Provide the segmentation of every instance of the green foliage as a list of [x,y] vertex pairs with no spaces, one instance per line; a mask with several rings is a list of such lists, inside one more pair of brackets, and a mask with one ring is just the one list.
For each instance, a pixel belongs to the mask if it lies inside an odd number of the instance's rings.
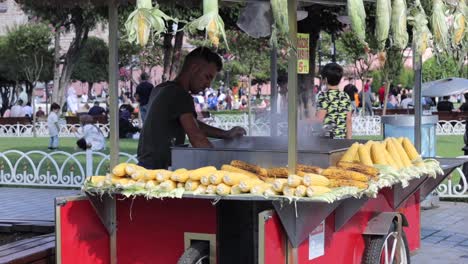
[[445,55],[438,57],[433,57],[429,59],[423,64],[422,69],[422,77],[424,82],[432,81],[449,77],[459,77],[459,68],[456,60],[452,57]]
[[354,31],[346,31],[340,35],[336,42],[337,53],[340,53],[343,60],[350,64],[354,64],[358,60],[367,58],[366,53],[365,45],[360,42]]
[[77,63],[72,73],[71,78],[77,80],[84,82],[88,82],[92,83],[107,80],[108,76],[108,62],[109,50],[107,45],[102,39],[95,37],[90,37],[86,43],[82,51],[79,56]]
[[[399,74],[392,82],[393,85],[397,85],[400,84],[404,87],[413,87],[414,85],[414,71],[409,69],[403,68]],[[375,70],[371,72],[370,73],[370,77],[371,76],[373,80],[372,85],[372,91],[377,92],[380,87],[381,87],[383,82],[385,81],[383,72],[380,70]]]

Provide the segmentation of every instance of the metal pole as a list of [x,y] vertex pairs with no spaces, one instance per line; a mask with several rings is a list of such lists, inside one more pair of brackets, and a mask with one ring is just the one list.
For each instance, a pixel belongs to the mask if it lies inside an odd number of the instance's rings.
[[33,126],[33,137],[36,138],[36,112],[35,95],[35,84],[33,84],[32,95],[31,99],[32,107]]
[[270,106],[271,104],[270,111],[270,135],[273,136],[277,136],[277,103],[278,99],[277,78],[277,49],[275,44],[274,43],[271,49],[270,64],[271,73],[270,88]]
[[118,139],[119,141],[118,134],[119,129],[118,122],[118,5],[116,1],[110,0],[109,3],[109,74],[109,96],[110,130],[110,166],[112,168],[118,164],[119,150]]
[[413,67],[415,74],[415,86],[413,95],[415,104],[414,103],[415,115],[415,119],[414,117],[415,122],[414,139],[415,146],[418,152],[421,153],[421,125],[422,113],[421,96],[422,74],[422,59],[421,55],[415,52],[415,47],[413,44]]
[[247,90],[248,89],[247,95],[247,99],[248,115],[248,135],[251,136],[252,136],[252,132],[251,115],[251,76],[249,73],[248,80]]
[[288,170],[290,174],[296,174],[297,156],[297,82],[297,55],[296,51],[297,45],[297,0],[290,0],[288,3],[289,36],[291,47],[290,47],[288,63]]

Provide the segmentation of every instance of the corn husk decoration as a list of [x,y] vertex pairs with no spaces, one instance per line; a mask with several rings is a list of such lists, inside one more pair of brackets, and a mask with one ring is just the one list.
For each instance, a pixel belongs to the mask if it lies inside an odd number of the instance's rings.
[[453,33],[453,45],[456,46],[461,45],[466,36],[467,26],[467,24],[468,8],[465,0],[459,0],[454,16]]
[[270,40],[270,44],[277,46],[278,42],[278,35],[287,35],[289,31],[288,11],[287,0],[270,0],[270,3],[274,21],[274,23],[272,27],[272,31]]
[[394,0],[393,3],[392,9],[391,26],[393,45],[400,49],[404,49],[407,47],[409,38],[407,30],[407,6],[405,0]]
[[226,36],[224,28],[224,23],[218,12],[218,0],[203,0],[203,15],[190,23],[187,27],[192,33],[195,29],[200,30],[206,30],[206,35],[210,41],[214,45],[212,46],[218,47],[219,43],[219,39],[220,35],[224,38],[223,39],[227,46]]
[[376,23],[375,34],[379,49],[382,50],[385,48],[385,43],[388,38],[390,29],[391,17],[392,16],[391,1],[389,0],[377,0],[376,5]]
[[437,48],[447,49],[448,37],[448,28],[446,19],[445,14],[445,9],[446,9],[442,0],[433,0],[433,5],[432,22],[432,26],[434,37],[435,44],[439,47]]
[[424,10],[421,4],[418,0],[415,3],[415,7],[413,11],[414,16],[409,18],[410,22],[413,27],[413,40],[415,48],[415,52],[420,55],[424,53],[431,43],[432,35],[428,27],[428,20]]
[[365,39],[366,37],[366,32],[365,34],[366,26],[366,15],[363,0],[347,0],[348,17],[349,16],[350,17],[352,30],[353,30],[358,38],[362,43],[366,43]]
[[172,20],[175,21],[175,20],[161,11],[158,7],[158,5],[152,6],[151,0],[137,0],[137,9],[132,12],[129,16],[125,24],[126,31],[128,35],[127,38],[130,43],[136,43],[143,47],[146,45],[152,32],[156,35],[158,35],[163,32],[166,32],[166,21]]

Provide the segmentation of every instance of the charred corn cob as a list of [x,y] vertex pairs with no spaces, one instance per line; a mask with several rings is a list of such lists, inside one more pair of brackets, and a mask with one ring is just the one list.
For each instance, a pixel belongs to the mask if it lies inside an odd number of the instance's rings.
[[366,146],[365,145],[361,145],[358,150],[359,158],[360,162],[365,165],[369,166],[373,166],[373,164],[370,153],[370,149]]
[[359,172],[368,175],[373,178],[377,177],[378,173],[379,175],[379,170],[373,167],[358,163],[340,161],[337,165],[340,168],[345,170],[349,170]]
[[295,188],[293,187],[285,186],[283,189],[283,195],[290,197],[293,197],[295,194]]
[[301,171],[307,173],[311,173],[320,174],[323,169],[319,167],[315,166],[301,164],[297,164],[297,168],[296,169],[297,171]]
[[231,165],[238,168],[248,171],[261,176],[267,176],[267,170],[257,165],[252,164],[242,161],[238,160],[234,160],[229,164]]
[[338,168],[334,167],[330,167],[326,169],[321,173],[329,179],[346,179],[359,181],[366,182],[369,180],[368,176],[364,174],[358,172],[345,170]]
[[233,195],[237,195],[242,193],[242,192],[238,184],[236,185],[235,185],[231,187],[231,192],[229,192]]
[[161,183],[160,184],[160,188],[162,191],[166,191],[166,192],[174,190],[177,186],[176,182],[175,182],[171,180],[167,180]]
[[223,182],[223,177],[225,174],[225,172],[223,171],[218,171],[211,173],[208,178],[209,179],[209,183],[212,184],[217,185]]
[[302,184],[302,179],[303,181],[302,177],[295,175],[289,175],[287,181],[288,186],[292,187],[296,187]]
[[216,193],[219,195],[226,195],[230,194],[231,190],[231,187],[222,183],[218,185],[217,185],[216,189]]
[[271,184],[267,183],[264,183],[253,186],[250,190],[250,193],[256,195],[263,195],[266,190],[270,188],[271,188]]
[[186,181],[184,186],[186,191],[193,191],[197,189],[198,187],[199,185],[200,187],[200,182],[198,181],[194,181],[189,179],[189,180]]
[[328,178],[327,178],[324,176],[316,174],[310,173],[305,175],[304,174],[302,181],[303,185],[308,186],[312,185],[317,186],[328,186],[329,182]]
[[412,164],[403,147],[402,144],[398,143],[396,139],[392,138],[391,140],[397,151],[399,155],[398,155],[403,164],[404,167],[408,167],[413,165]]
[[279,178],[274,181],[272,185],[274,190],[277,192],[282,192],[283,188],[287,185],[287,179],[283,178]]
[[353,162],[358,151],[360,144],[356,142],[357,143],[352,144],[344,154],[341,158],[340,162],[341,161],[348,162]]
[[216,190],[217,186],[215,185],[208,185],[206,188],[205,193],[208,194],[216,194]]
[[400,158],[397,150],[395,146],[393,141],[387,138],[386,141],[386,149],[390,155],[396,163],[398,168],[400,168],[404,167],[403,163]]
[[290,175],[289,174],[288,168],[284,167],[277,167],[273,168],[269,168],[268,171],[268,177],[275,178],[286,178]]
[[332,189],[322,186],[309,186],[308,188],[307,186],[306,195],[309,197],[311,197],[324,194],[330,192],[331,190]]
[[306,194],[307,187],[303,185],[298,185],[300,186],[297,186],[294,192],[294,196],[299,197],[304,197]]
[[352,187],[356,187],[360,189],[367,189],[368,187],[368,183],[366,182],[353,180],[345,179],[330,179],[330,183],[329,186],[330,188],[341,187],[351,186]]
[[194,181],[200,181],[201,177],[204,175],[208,175],[217,170],[214,166],[206,166],[208,167],[204,167],[200,168],[190,171],[189,176],[190,179]]
[[226,164],[221,167],[221,170],[231,172],[243,174],[248,176],[250,177],[257,178],[259,177],[255,174],[245,170],[235,167],[231,165],[226,165]]
[[381,144],[377,143],[371,145],[371,155],[373,164],[386,165],[388,165],[384,154],[385,154],[382,150]]
[[412,143],[408,138],[404,138],[403,141],[402,145],[410,160],[411,161],[413,161],[417,159],[420,159],[420,156],[416,149]]
[[239,182],[239,186],[243,193],[244,192],[249,192],[251,189],[253,187],[260,184],[263,184],[264,182],[258,179],[245,179],[247,180],[242,180]]
[[229,173],[224,174],[223,179],[223,183],[224,183],[231,186],[238,184],[243,180],[252,179],[256,179],[254,178],[244,174],[238,173],[229,172]]

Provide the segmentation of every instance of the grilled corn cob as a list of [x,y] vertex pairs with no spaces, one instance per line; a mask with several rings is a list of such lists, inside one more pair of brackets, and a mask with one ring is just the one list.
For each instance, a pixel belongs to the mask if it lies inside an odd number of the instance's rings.
[[189,176],[190,179],[194,181],[200,181],[200,180],[203,175],[209,175],[217,170],[214,166],[206,166],[208,167],[204,167],[200,168],[190,171]]
[[361,163],[360,160],[359,155],[358,151],[354,157],[353,162],[357,163]]
[[343,179],[330,179],[330,183],[329,186],[330,188],[341,187],[351,186],[352,187],[356,187],[360,189],[367,189],[368,187],[368,183],[366,182],[353,180]]
[[283,189],[283,195],[290,197],[293,197],[295,194],[295,189],[294,187],[286,186]]
[[232,186],[238,184],[243,180],[252,179],[256,179],[254,178],[244,174],[238,173],[229,172],[229,173],[224,174],[223,178],[223,182],[228,185]]
[[337,163],[337,165],[338,167],[345,170],[349,170],[359,172],[368,175],[373,178],[377,177],[378,173],[379,175],[379,170],[373,167],[358,163],[350,162],[345,162],[341,161]]
[[373,163],[371,158],[370,151],[368,147],[364,145],[360,145],[358,150],[359,158],[360,162],[365,165],[369,166],[373,166]]
[[306,194],[307,187],[303,185],[298,185],[300,186],[297,186],[294,192],[294,195],[297,197],[304,197]]
[[316,174],[310,173],[305,175],[304,175],[302,180],[302,184],[306,186],[314,185],[315,186],[328,186],[329,182],[328,178],[327,178],[324,176]]
[[275,179],[272,185],[273,189],[277,192],[282,192],[283,188],[287,185],[287,179],[283,178],[278,178],[280,179]]
[[231,165],[238,168],[248,171],[263,177],[267,176],[267,170],[257,165],[255,165],[242,161],[238,160],[234,160],[229,164]]
[[286,178],[290,175],[289,174],[288,168],[284,167],[276,167],[274,168],[270,168],[266,171],[268,171],[268,177],[273,178]]
[[334,167],[330,167],[326,169],[321,173],[329,179],[346,179],[359,181],[366,182],[369,180],[368,176],[364,174],[358,172],[345,170]]
[[260,184],[263,184],[264,182],[258,179],[245,179],[247,180],[242,180],[239,182],[239,186],[243,193],[244,192],[249,192],[251,189],[253,187]]
[[259,177],[255,174],[245,170],[235,167],[231,165],[226,165],[226,164],[221,167],[221,170],[225,171],[238,173],[246,175],[250,177],[257,178]]
[[371,145],[371,155],[373,164],[388,165],[387,162],[387,161],[384,155],[385,154],[382,150],[381,144],[377,143]]
[[167,180],[159,184],[161,190],[166,192],[174,190],[177,186],[176,182],[175,182],[171,180]]
[[302,177],[295,175],[289,175],[287,181],[288,186],[292,187],[296,187],[302,184]]
[[408,138],[404,138],[403,141],[402,145],[410,160],[410,161],[414,161],[416,159],[420,159],[420,156],[416,149],[412,143]]
[[404,167],[408,167],[413,165],[412,164],[403,147],[402,144],[398,143],[396,139],[392,138],[391,140],[397,151],[399,155],[398,155],[403,164]]
[[222,183],[218,185],[217,185],[216,189],[216,193],[219,195],[226,195],[230,194],[231,190],[231,187]]
[[344,154],[341,158],[340,162],[341,161],[348,162],[353,162],[358,151],[360,144],[356,142],[357,143],[352,144]]
[[306,195],[309,197],[311,197],[324,194],[330,192],[331,190],[332,189],[322,186],[309,186],[308,188],[307,186]]
[[301,164],[297,164],[297,168],[296,169],[297,171],[301,171],[307,173],[311,173],[320,174],[323,169],[319,167],[315,166]]
[[186,191],[193,191],[197,189],[200,184],[200,182],[198,181],[194,181],[189,179],[189,180],[186,181],[184,186]]

